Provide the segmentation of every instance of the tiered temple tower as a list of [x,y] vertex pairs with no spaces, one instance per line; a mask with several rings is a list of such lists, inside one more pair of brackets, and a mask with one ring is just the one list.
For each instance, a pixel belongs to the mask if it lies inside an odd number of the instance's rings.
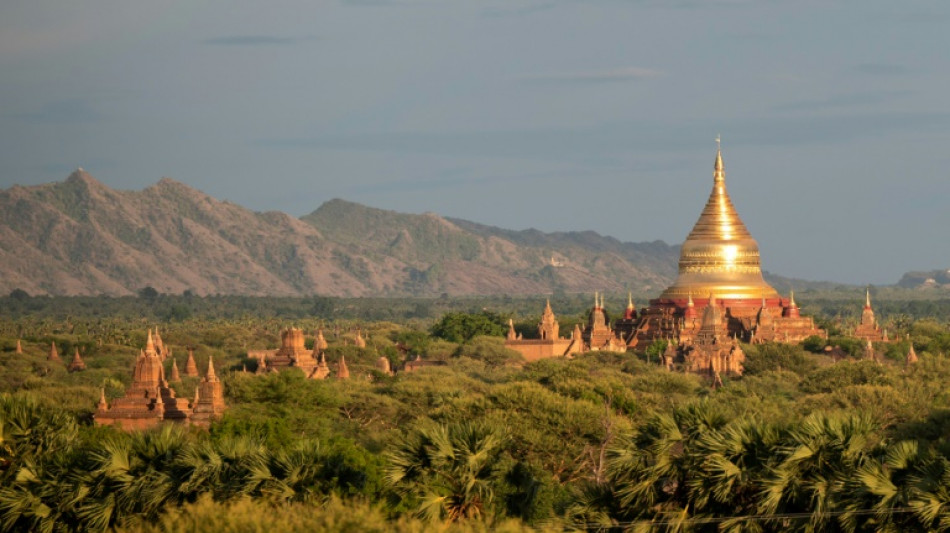
[[702,311],[714,301],[719,309],[718,316],[727,335],[747,342],[773,340],[784,342],[798,342],[811,335],[826,336],[825,332],[817,328],[810,317],[801,317],[793,296],[785,299],[765,281],[762,275],[758,245],[740,218],[726,190],[724,165],[721,150],[718,148],[714,166],[712,191],[698,220],[682,246],[677,280],[656,299],[650,301],[650,306],[642,311],[635,332],[625,339],[629,348],[642,349],[655,340],[666,339],[680,339],[682,351],[697,339],[703,326]]
[[197,400],[194,404],[191,419],[192,423],[199,426],[205,427],[209,426],[212,421],[221,417],[227,408],[224,399],[223,390],[223,386],[216,376],[213,364],[212,357],[209,356],[206,376],[202,379],[197,388],[196,395]]
[[877,342],[885,340],[882,331],[877,322],[872,306],[870,296],[870,290],[866,289],[866,301],[862,313],[860,322],[856,327],[853,336],[860,339]]
[[559,339],[559,324],[556,319],[555,315],[550,305],[550,300],[547,300],[545,308],[542,314],[540,322],[538,326],[539,338],[543,340],[546,339]]
[[191,415],[191,408],[187,399],[176,398],[175,391],[171,389],[165,379],[163,364],[155,346],[151,331],[149,331],[145,348],[137,358],[133,372],[133,381],[130,387],[126,389],[124,397],[115,399],[111,407],[106,404],[103,396],[94,417],[97,425],[118,425],[125,430],[143,429],[155,426],[165,421],[187,422]]

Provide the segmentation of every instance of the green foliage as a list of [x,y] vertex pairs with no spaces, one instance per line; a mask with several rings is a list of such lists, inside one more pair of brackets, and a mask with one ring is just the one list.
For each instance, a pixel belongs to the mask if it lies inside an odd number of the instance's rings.
[[814,357],[806,355],[801,346],[781,343],[768,343],[759,345],[750,345],[745,348],[746,353],[745,370],[744,374],[755,375],[768,371],[787,370],[802,375],[816,368],[817,363]]
[[426,354],[431,341],[430,336],[424,332],[413,330],[405,330],[399,332],[395,337],[395,341],[408,349],[408,355],[413,356]]
[[491,367],[498,367],[523,362],[524,360],[523,356],[518,352],[505,347],[503,339],[495,337],[479,336],[466,343],[459,346],[454,355],[458,357],[468,357],[482,362]]
[[486,311],[479,313],[448,313],[432,326],[431,331],[433,335],[451,342],[460,343],[466,342],[479,335],[498,336],[503,336],[507,330],[506,322],[502,316]]
[[883,366],[872,361],[857,361],[843,363],[816,370],[808,374],[801,384],[801,389],[805,392],[813,393],[822,392],[833,392],[848,386],[859,385],[893,385],[893,380],[890,376],[891,372]]
[[827,340],[817,335],[813,335],[804,339],[801,346],[807,351],[820,354],[824,352],[825,345],[828,345]]

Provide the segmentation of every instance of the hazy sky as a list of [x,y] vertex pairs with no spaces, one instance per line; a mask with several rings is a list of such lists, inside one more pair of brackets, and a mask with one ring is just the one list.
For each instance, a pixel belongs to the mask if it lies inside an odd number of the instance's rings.
[[512,229],[593,230],[625,240],[681,242],[697,218],[711,188],[716,133],[721,133],[729,190],[741,216],[760,245],[765,269],[784,275],[856,283],[894,283],[904,271],[950,267],[950,245],[945,235],[950,221],[950,2],[706,0],[599,0],[577,1],[374,0],[275,2],[216,1],[146,2],[5,0],[0,13],[0,187],[60,181],[79,165],[114,189],[141,189],[167,176],[249,208],[304,215],[334,197],[405,212],[430,211]]

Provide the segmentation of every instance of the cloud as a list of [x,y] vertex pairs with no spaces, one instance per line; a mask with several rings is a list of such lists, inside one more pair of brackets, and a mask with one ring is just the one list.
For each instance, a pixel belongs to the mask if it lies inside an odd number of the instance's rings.
[[587,71],[552,73],[543,73],[523,75],[520,79],[532,82],[567,82],[592,83],[638,81],[656,78],[663,75],[662,71],[646,68],[628,66],[596,71]]
[[205,39],[201,44],[219,46],[258,46],[289,45],[295,44],[299,41],[294,38],[290,38],[264,35],[236,35]]
[[33,112],[9,114],[8,116],[20,121],[35,124],[79,124],[101,122],[105,117],[86,101],[81,99],[66,99],[45,104],[38,110]]
[[909,69],[902,65],[878,63],[863,63],[855,66],[853,70],[861,74],[880,76],[899,76],[909,73]]
[[778,105],[772,108],[781,111],[804,111],[819,110],[864,105],[878,105],[908,96],[911,91],[880,91],[837,95],[822,99],[805,100]]

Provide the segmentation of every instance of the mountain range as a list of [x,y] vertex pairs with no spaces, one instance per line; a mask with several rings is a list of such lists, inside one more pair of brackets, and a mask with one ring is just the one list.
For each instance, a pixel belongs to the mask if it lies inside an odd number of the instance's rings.
[[538,294],[554,292],[625,291],[656,293],[675,279],[679,248],[662,242],[628,243],[592,232],[512,231],[432,214],[405,214],[333,199],[299,219],[281,212],[256,212],[209,195],[166,177],[143,191],[114,191],[80,169],[61,182],[35,186],[17,186],[0,191],[0,295],[18,288],[33,294],[74,295],[127,295],[149,286],[163,293],[228,294],[283,296],[415,296],[483,294]]

